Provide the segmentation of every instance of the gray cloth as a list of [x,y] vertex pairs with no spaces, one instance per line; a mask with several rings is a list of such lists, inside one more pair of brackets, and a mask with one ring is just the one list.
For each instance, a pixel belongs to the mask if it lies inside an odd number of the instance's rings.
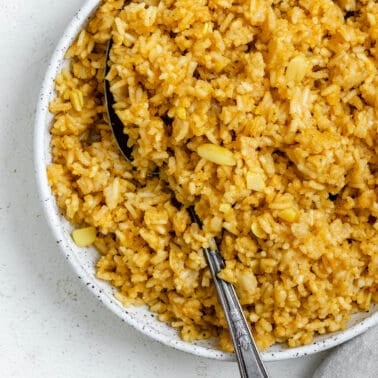
[[313,376],[313,378],[378,378],[378,327],[374,327],[362,335],[344,344],[333,351],[320,365]]

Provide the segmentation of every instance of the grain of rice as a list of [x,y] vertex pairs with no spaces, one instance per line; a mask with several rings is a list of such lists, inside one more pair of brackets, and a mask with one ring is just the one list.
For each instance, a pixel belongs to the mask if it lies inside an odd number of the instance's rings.
[[[232,350],[232,345],[201,249],[207,246],[212,237],[216,237],[227,266],[219,275],[235,285],[259,347],[264,349],[277,342],[294,347],[311,342],[314,336],[345,328],[352,313],[367,310],[378,301],[378,203],[377,199],[378,61],[378,4],[372,0],[282,0],[270,2],[251,0],[224,0],[132,1],[123,6],[123,1],[105,0],[66,54],[72,64],[56,76],[56,99],[49,105],[55,119],[51,127],[51,150],[53,162],[47,169],[49,181],[60,209],[75,227],[95,230],[95,243],[100,255],[96,266],[98,278],[108,281],[117,289],[116,297],[125,305],[146,305],[163,320],[178,329],[184,341],[218,336],[221,349]],[[105,112],[102,83],[106,44],[113,37],[109,79],[116,102],[115,108],[123,122],[134,152],[133,163],[125,161],[114,142]],[[203,229],[192,223],[184,208],[179,209],[172,204],[172,190],[183,205],[195,204]],[[150,174],[160,166],[160,178]]]

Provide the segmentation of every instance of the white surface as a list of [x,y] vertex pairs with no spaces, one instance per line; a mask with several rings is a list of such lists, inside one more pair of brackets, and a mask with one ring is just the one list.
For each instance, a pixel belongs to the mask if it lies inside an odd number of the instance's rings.
[[[32,157],[32,143],[34,111],[43,75],[53,49],[67,24],[83,2],[76,0],[0,0],[0,183],[0,372],[1,377],[159,377],[238,377],[237,364],[203,359],[172,350],[148,339],[127,326],[95,299],[76,277],[58,249],[43,217],[35,186]],[[266,364],[272,378],[309,378],[327,352],[310,357]]]

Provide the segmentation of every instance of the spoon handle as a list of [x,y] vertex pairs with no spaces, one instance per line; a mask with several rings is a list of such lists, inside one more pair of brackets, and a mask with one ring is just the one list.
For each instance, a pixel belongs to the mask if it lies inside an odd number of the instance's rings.
[[[214,238],[211,244],[212,248],[204,248],[204,253],[207,260],[212,277],[215,285],[219,300],[224,312],[231,336],[240,372],[242,378],[269,378],[250,330],[235,291],[233,285],[219,278],[218,274],[224,267],[224,261],[217,247]],[[189,206],[188,211],[193,222],[196,222],[202,229],[202,223],[200,219],[197,215],[193,206]]]
[[242,310],[241,306],[237,298],[234,287],[229,283],[217,277],[218,273],[224,268],[224,263],[222,258],[218,249],[213,250],[206,248],[204,251],[214,282],[221,305],[223,308],[233,342],[241,376],[244,378],[256,378],[269,377],[264,366]]

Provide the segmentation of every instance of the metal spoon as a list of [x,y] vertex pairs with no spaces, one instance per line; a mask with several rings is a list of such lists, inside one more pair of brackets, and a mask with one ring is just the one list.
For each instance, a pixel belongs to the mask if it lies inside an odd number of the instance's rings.
[[[224,261],[216,245],[215,240],[212,240],[213,249],[205,248],[204,252],[215,285],[219,300],[224,312],[232,339],[237,359],[241,377],[246,378],[257,378],[268,377],[267,373],[242,310],[233,285],[219,278],[218,274],[224,267]],[[124,131],[124,126],[119,118],[113,108],[114,103],[114,99],[110,89],[110,84],[106,77],[110,69],[109,62],[109,56],[112,44],[111,40],[107,46],[104,83],[105,91],[105,102],[109,120],[116,141],[121,152],[128,161],[133,161],[132,150],[127,144],[128,140],[128,136]],[[195,212],[194,207],[190,206],[188,210],[193,222],[195,222],[202,228],[202,223]]]

